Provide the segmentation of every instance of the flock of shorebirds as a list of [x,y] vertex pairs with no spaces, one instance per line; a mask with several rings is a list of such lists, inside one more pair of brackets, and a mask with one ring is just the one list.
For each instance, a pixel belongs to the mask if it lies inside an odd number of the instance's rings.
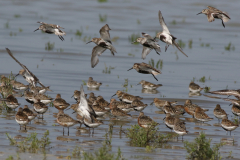
[[[98,118],[110,112],[111,117],[115,117],[117,119],[124,119],[131,116],[128,112],[135,111],[140,112],[138,119],[139,126],[146,128],[150,127],[154,121],[142,112],[148,105],[141,101],[143,98],[126,93],[118,90],[114,96],[117,95],[120,102],[113,98],[108,102],[101,96],[95,96],[93,92],[85,95],[82,84],[80,91],[75,90],[73,96],[77,103],[70,106],[64,99],[62,99],[60,94],[57,94],[55,99],[49,97],[44,94],[47,91],[51,91],[48,87],[44,86],[34,74],[24,65],[16,59],[8,48],[6,48],[7,52],[22,68],[17,75],[21,75],[29,84],[28,86],[14,80],[11,80],[3,75],[1,77],[1,85],[0,90],[3,96],[0,100],[5,102],[8,107],[15,110],[20,105],[14,95],[16,90],[24,90],[24,96],[27,102],[33,104],[33,110],[29,109],[26,104],[23,109],[20,107],[15,117],[16,121],[20,126],[24,126],[26,131],[26,125],[38,115],[42,114],[42,117],[37,117],[43,119],[43,115],[48,109],[48,104],[52,103],[58,111],[57,117],[57,121],[63,128],[63,135],[64,133],[64,127],[68,127],[68,134],[69,136],[69,127],[79,123],[81,129],[82,124],[89,128],[95,128],[102,124],[103,124]],[[189,132],[186,129],[184,121],[180,120],[179,115],[187,113],[199,121],[204,122],[214,120],[205,113],[208,109],[202,108],[196,104],[193,104],[191,100],[186,100],[184,105],[173,105],[177,102],[170,102],[156,98],[155,97],[153,102],[156,107],[164,111],[166,115],[164,122],[166,126],[178,134],[183,136]],[[154,39],[146,33],[142,33],[142,37],[138,38],[133,43],[138,42],[143,45],[142,56],[144,60],[153,48],[158,55],[160,51],[160,44],[156,44],[158,39],[166,43],[165,50],[166,51],[169,45],[173,45],[187,57],[188,57],[177,43],[175,37],[171,35],[163,19],[161,11],[158,12],[159,21],[164,31],[158,33]],[[94,38],[88,43],[93,42],[97,45],[92,49],[91,62],[92,69],[98,64],[100,55],[108,48],[111,52],[113,56],[117,49],[114,48],[110,39],[109,28],[108,23],[99,30],[101,38]],[[220,90],[211,92],[209,93],[224,95],[235,96],[238,100],[225,98],[225,100],[233,102],[232,113],[238,116],[240,115],[240,90]],[[226,113],[218,104],[213,112],[217,119],[222,119],[221,125],[223,129],[230,132],[239,126],[228,119]],[[212,7],[208,6],[208,9],[204,9],[201,13],[206,14],[209,22],[211,22],[215,19],[221,19],[224,27],[225,27],[224,22],[227,22],[230,18],[228,14]],[[59,25],[49,24],[42,22],[37,23],[41,23],[40,27],[34,31],[41,30],[47,33],[57,35],[63,42],[64,38],[62,36],[66,34]],[[156,76],[162,72],[143,62],[141,63],[136,63],[128,70],[135,69],[138,73],[151,74],[157,80]],[[138,83],[141,84],[143,89],[154,90],[163,85],[159,84],[154,84],[143,80]],[[192,93],[199,93],[203,88],[193,82],[189,83],[189,91]],[[86,87],[97,89],[103,84],[95,81],[90,76]],[[69,109],[73,109],[76,114],[76,119],[64,113],[64,111]],[[40,87],[36,85],[40,83]]]

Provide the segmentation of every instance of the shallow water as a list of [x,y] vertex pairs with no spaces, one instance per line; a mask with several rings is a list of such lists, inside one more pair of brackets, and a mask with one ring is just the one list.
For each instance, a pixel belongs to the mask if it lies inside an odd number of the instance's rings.
[[[164,1],[160,2],[156,0],[148,1],[131,0],[111,1],[104,3],[100,3],[94,0],[79,1],[75,0],[65,1],[61,0],[37,1],[22,0],[21,2],[14,0],[10,1],[2,0],[0,4],[0,33],[1,37],[0,50],[0,74],[18,73],[20,66],[6,53],[5,48],[9,48],[17,59],[28,67],[45,85],[50,86],[54,92],[47,92],[51,97],[55,97],[57,93],[61,93],[62,97],[71,105],[76,101],[71,98],[73,91],[80,88],[82,80],[86,81],[91,76],[96,80],[104,83],[98,91],[92,91],[97,95],[102,95],[107,101],[118,90],[123,90],[124,79],[128,79],[128,93],[144,97],[143,102],[149,104],[157,97],[169,100],[177,100],[179,104],[183,104],[186,99],[192,99],[194,103],[210,110],[206,113],[215,119],[203,125],[189,121],[191,116],[185,114],[182,118],[186,120],[186,126],[190,134],[186,135],[183,139],[191,141],[197,136],[199,132],[204,131],[214,144],[227,139],[231,139],[221,127],[217,125],[218,121],[213,114],[213,110],[218,102],[232,118],[231,108],[228,102],[218,99],[214,99],[203,96],[188,97],[188,86],[193,77],[198,80],[205,75],[206,83],[195,81],[203,87],[207,86],[214,90],[229,88],[234,89],[239,89],[239,54],[239,32],[238,11],[240,2],[235,0],[227,1],[220,0],[211,2],[207,1]],[[122,123],[124,130],[137,122],[138,112],[131,112],[134,118],[129,118],[123,122],[110,121],[108,116],[103,120],[104,124],[95,129],[94,135],[89,137],[89,133],[80,133],[77,129],[77,125],[70,128],[70,136],[62,137],[62,127],[57,124],[52,114],[58,111],[54,108],[50,108],[48,112],[44,114],[44,124],[35,123],[31,124],[26,132],[19,131],[19,127],[14,118],[14,114],[3,111],[0,116],[0,141],[0,159],[4,159],[11,155],[16,155],[16,148],[10,146],[5,134],[7,132],[13,137],[20,135],[25,137],[32,132],[38,132],[40,137],[48,128],[50,132],[51,149],[47,154],[48,159],[57,159],[59,155],[67,156],[72,154],[67,149],[71,150],[77,145],[91,152],[99,148],[110,123],[114,123],[112,145],[112,151],[116,152],[119,146],[127,159],[176,159],[185,159],[186,153],[182,141],[173,140],[161,148],[157,148],[154,153],[147,153],[144,148],[129,146],[128,140],[125,135],[118,134]],[[158,21],[158,10],[161,10],[171,33],[179,39],[186,43],[184,50],[189,57],[187,58],[171,46],[164,52],[165,43],[159,42],[162,51],[160,56],[152,51],[143,62],[147,64],[153,57],[156,63],[159,59],[163,60],[162,74],[157,76],[158,82],[150,75],[139,74],[135,70],[127,71],[135,63],[141,62],[142,45],[132,45],[128,39],[131,34],[140,34],[144,31],[154,37],[156,32],[162,30]],[[91,52],[95,44],[85,44],[84,37],[99,37],[99,30],[105,23],[109,24],[111,37],[119,37],[117,41],[113,43],[118,53],[113,57],[108,50],[101,55],[99,64],[92,70],[90,63]],[[231,17],[230,21],[224,24],[227,28],[223,28],[220,20],[209,23],[205,15],[195,15],[209,5],[227,11]],[[56,36],[33,31],[39,26],[37,21],[58,24],[63,27],[67,34],[63,42]],[[235,144],[227,143],[220,149],[222,157],[227,157],[231,150],[234,158],[238,157],[239,148],[238,144],[239,138],[239,128],[232,132]],[[149,105],[143,112],[160,123],[159,130],[164,133],[171,131],[165,126],[162,120],[165,116],[154,106]],[[157,94],[142,93],[141,85],[135,86],[142,79],[150,82],[164,84],[158,90]],[[21,159],[43,159],[43,154],[21,154]],[[56,45],[52,51],[45,51],[45,44],[50,41]],[[111,70],[111,74],[103,74],[102,72],[105,68],[105,64],[116,68]],[[99,22],[99,14],[108,16],[106,22]],[[75,35],[76,29],[84,31],[80,39]],[[235,50],[228,51],[224,48],[231,42]],[[17,100],[23,105],[28,103],[21,97]],[[193,41],[192,48],[188,47],[189,39]],[[17,80],[26,84],[23,78],[19,76]],[[86,86],[84,86],[85,93],[90,93]],[[129,56],[130,52],[135,57]],[[68,110],[67,115],[72,113]],[[60,48],[64,51],[59,52]]]

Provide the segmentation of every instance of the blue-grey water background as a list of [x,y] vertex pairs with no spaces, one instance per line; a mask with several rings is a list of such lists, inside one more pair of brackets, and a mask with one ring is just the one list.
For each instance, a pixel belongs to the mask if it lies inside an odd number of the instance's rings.
[[[142,0],[110,0],[105,3],[100,3],[96,0],[47,0],[36,0],[32,1],[26,0],[0,0],[0,74],[9,75],[11,72],[16,75],[21,68],[7,53],[5,47],[9,48],[17,59],[28,67],[40,80],[44,84],[51,87],[54,92],[48,92],[48,96],[55,97],[59,92],[65,100],[71,104],[76,102],[71,97],[75,89],[79,90],[83,80],[87,81],[90,76],[103,83],[99,91],[92,91],[97,95],[101,95],[108,101],[117,90],[123,90],[124,81],[128,78],[128,93],[144,97],[143,102],[149,104],[156,98],[171,100],[177,100],[179,104],[184,104],[186,99],[191,99],[195,103],[210,110],[206,114],[215,119],[203,126],[192,122],[186,122],[187,129],[190,133],[183,138],[192,142],[199,132],[204,131],[214,144],[222,141],[231,139],[219,125],[213,114],[213,110],[217,103],[221,105],[232,119],[231,107],[228,102],[203,96],[188,97],[188,85],[195,77],[195,82],[203,87],[208,86],[213,90],[226,89],[239,89],[239,17],[239,11],[240,1],[234,0],[226,1],[222,0],[212,1],[165,0],[161,1],[157,0],[146,1]],[[50,133],[51,148],[47,154],[48,159],[56,159],[61,155],[66,156],[71,155],[71,151],[76,145],[81,146],[84,150],[92,152],[100,147],[109,124],[109,116],[103,120],[104,124],[97,128],[93,136],[89,136],[88,133],[81,133],[76,129],[77,125],[70,128],[70,138],[75,140],[66,142],[61,139],[62,133],[62,127],[57,124],[52,114],[58,111],[51,107],[45,115],[44,124],[40,125],[36,123],[30,124],[31,128],[26,132],[19,132],[19,127],[14,118],[14,114],[10,114],[2,112],[0,116],[0,159],[4,159],[11,155],[16,155],[17,148],[10,146],[5,134],[7,132],[13,137],[20,135],[25,136],[32,132],[38,132],[40,137],[48,129]],[[113,129],[112,152],[116,152],[120,146],[123,156],[129,159],[185,159],[187,153],[182,142],[174,140],[169,142],[161,148],[156,148],[155,152],[149,153],[143,148],[129,146],[129,141],[124,134],[120,136],[119,131],[120,125],[116,124]],[[170,31],[177,38],[185,43],[184,52],[189,56],[188,58],[171,46],[164,52],[165,43],[159,42],[162,50],[160,57],[153,50],[145,60],[141,60],[142,45],[132,45],[128,38],[133,34],[147,33],[154,37],[156,33],[162,30],[158,20],[158,10],[161,10]],[[109,24],[111,37],[116,39],[113,44],[118,52],[113,57],[108,49],[100,57],[99,63],[93,70],[90,64],[91,54],[94,43],[86,44],[89,38],[99,37],[99,30],[104,24]],[[154,58],[155,64],[160,58],[163,62],[161,70],[162,74],[157,76],[158,82],[150,75],[139,74],[135,70],[127,71],[134,63],[147,62]],[[205,15],[195,15],[208,6],[213,6],[229,13],[231,20],[225,24],[224,29],[219,19],[209,24]],[[55,35],[46,34],[40,31],[32,32],[40,26],[36,21],[57,24],[65,28],[66,35],[63,42]],[[237,158],[239,154],[239,128],[232,132],[235,144],[226,144],[220,149],[222,157],[226,158],[231,150],[233,157]],[[159,130],[164,133],[171,131],[163,124],[164,115],[154,106],[149,105],[143,112],[160,123]],[[140,85],[135,85],[142,80],[163,84],[156,94],[143,93]],[[132,125],[137,123],[138,112],[131,112],[134,118],[130,118],[122,122],[124,130]],[[24,159],[42,159],[42,154],[19,154]],[[54,49],[50,51],[44,50],[47,42],[54,43]],[[104,74],[105,65],[115,67],[110,74]],[[106,22],[100,22],[99,15],[107,16]],[[19,97],[18,101],[23,105],[27,104],[24,98]],[[81,37],[75,35],[77,30],[83,31]],[[204,76],[206,77],[205,83],[197,81]],[[224,49],[230,42],[232,46],[230,50]],[[23,78],[19,76],[17,80],[26,84]],[[85,85],[84,88],[86,93],[91,93]],[[182,119],[192,117],[185,114]],[[192,39],[192,49],[188,44]],[[71,114],[71,110],[65,113]]]

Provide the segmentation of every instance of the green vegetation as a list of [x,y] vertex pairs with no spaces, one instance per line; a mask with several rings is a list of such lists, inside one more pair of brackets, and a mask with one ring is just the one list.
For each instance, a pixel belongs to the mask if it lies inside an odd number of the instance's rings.
[[19,28],[19,32],[22,32],[24,30],[21,28]]
[[20,152],[27,152],[34,153],[38,153],[38,151],[40,151],[45,152],[45,151],[50,144],[49,137],[48,138],[49,133],[48,129],[44,134],[41,139],[38,139],[37,137],[37,133],[32,133],[25,138],[21,141],[17,142],[15,139],[11,138],[11,137],[7,132],[6,135],[10,142],[10,145],[13,145],[17,147]]
[[203,78],[202,76],[199,80],[199,82],[205,83],[206,79],[204,75]]
[[83,80],[82,79],[83,85],[87,85],[87,83]]
[[232,45],[231,42],[226,46],[225,47],[226,52],[227,51],[232,51],[230,50],[234,51],[235,50],[235,46]]
[[156,64],[155,66],[155,61],[156,60],[152,59],[149,61],[149,65],[150,65],[155,68],[160,69],[162,69],[163,65],[163,60],[159,59]]
[[188,155],[187,154],[187,159],[196,159],[213,160],[217,160],[221,159],[221,157],[219,152],[220,146],[221,148],[224,144],[225,143],[221,143],[215,144],[212,148],[211,145],[211,138],[207,139],[205,133],[201,132],[199,136],[196,138],[195,138],[194,142],[192,142],[184,141],[184,146],[187,151]]
[[128,79],[125,79],[125,81],[123,85],[121,86],[124,87],[123,92],[128,92]]
[[176,20],[174,20],[169,24],[176,25],[177,24]]
[[131,146],[142,147],[148,147],[146,148],[147,150],[151,149],[152,151],[151,147],[160,147],[163,143],[167,143],[170,140],[178,135],[174,133],[172,134],[160,134],[162,133],[158,132],[158,128],[155,126],[159,125],[157,123],[153,123],[149,128],[143,128],[138,125],[139,124],[133,125],[132,124],[131,128],[128,128],[127,131],[126,135],[130,140],[130,144]]
[[239,124],[239,121],[238,116],[234,116],[232,119],[233,123],[235,124]]
[[99,4],[100,3],[108,2],[108,0],[98,0]]
[[107,67],[106,64],[107,63],[103,63],[105,64],[105,70],[102,71],[102,73],[109,74],[111,74],[111,70],[116,68],[114,67],[110,67],[112,66]]
[[181,40],[177,40],[179,41],[177,42],[181,48],[185,48],[186,44],[185,42],[184,42],[180,39]]
[[54,43],[50,43],[50,41],[46,43],[45,46],[45,50],[49,50],[48,51],[55,49],[54,48],[55,43],[53,42]]
[[14,17],[16,18],[20,18],[22,16],[18,14],[15,14]]
[[201,43],[201,47],[205,47],[203,46],[208,47],[210,47],[210,43],[205,43],[207,44]]
[[[134,34],[130,34],[132,35],[128,37],[129,42],[133,42],[138,38],[141,36],[138,34],[132,33]],[[135,44],[139,44],[137,43],[132,43]]]
[[75,35],[79,38],[81,38],[82,34],[83,34],[83,30],[81,26],[81,29],[76,31]]
[[120,38],[117,36],[114,37],[110,40],[113,42],[118,42],[116,41]]
[[135,55],[131,53],[128,53],[128,56],[133,57],[135,57]]
[[13,156],[11,155],[5,160],[14,160]]
[[84,36],[82,40],[85,42],[88,42],[92,39],[91,36]]
[[18,34],[11,31],[9,34],[11,36],[16,36]]
[[57,52],[64,52],[64,49],[60,48],[61,49],[57,49]]
[[188,42],[188,46],[190,50],[192,48],[192,44],[193,42],[191,38]]
[[99,21],[102,22],[106,22],[107,20],[107,15],[106,14],[104,15],[99,14]]
[[204,89],[204,92],[207,93],[209,92],[211,88],[206,86]]

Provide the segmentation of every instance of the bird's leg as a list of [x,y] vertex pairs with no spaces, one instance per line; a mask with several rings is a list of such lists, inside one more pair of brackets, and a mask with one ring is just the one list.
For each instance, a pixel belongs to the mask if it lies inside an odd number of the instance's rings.
[[165,52],[166,52],[169,46],[167,43],[165,47]]

